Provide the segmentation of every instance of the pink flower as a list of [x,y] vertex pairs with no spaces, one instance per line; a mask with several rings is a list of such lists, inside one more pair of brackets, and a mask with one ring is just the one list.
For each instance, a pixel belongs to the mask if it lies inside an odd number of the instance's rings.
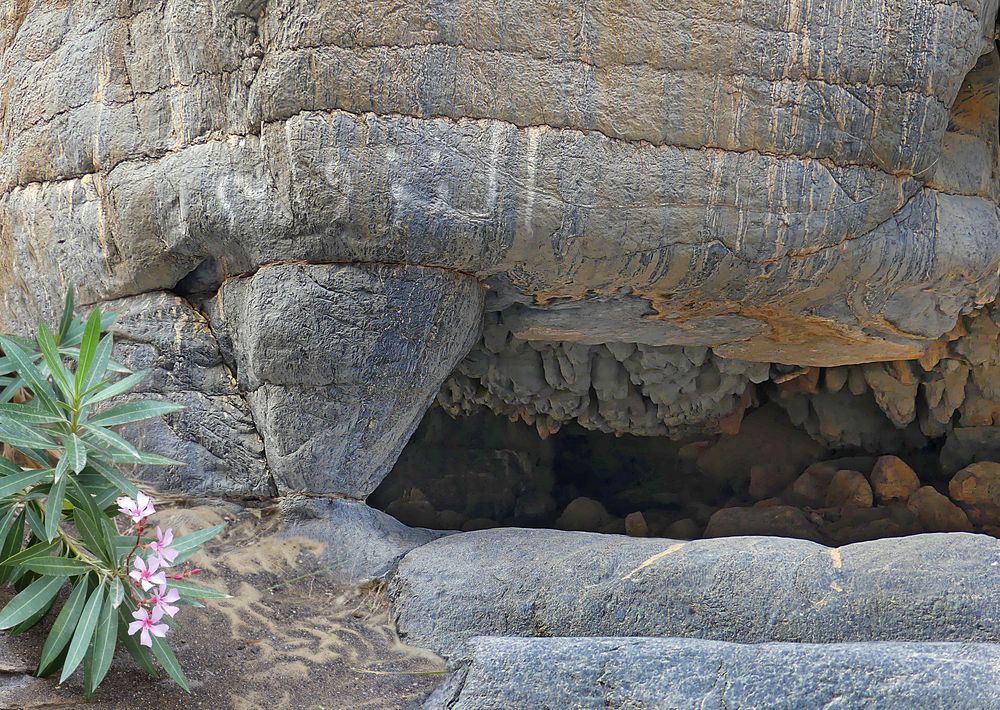
[[148,563],[139,556],[134,561],[134,569],[129,575],[146,591],[157,585],[162,585],[166,583],[165,572],[159,571],[160,561],[156,556],[151,556]]
[[140,632],[140,643],[145,646],[152,647],[152,639],[150,634],[161,638],[165,637],[169,628],[167,624],[159,624],[158,622],[162,619],[164,612],[160,607],[154,607],[151,612],[143,608],[133,612],[133,618],[137,620],[130,623],[128,629],[129,636]]
[[155,509],[150,498],[140,491],[137,495],[137,499],[133,500],[128,497],[121,497],[117,499],[119,510],[122,514],[130,517],[134,523],[138,523],[155,513]]
[[153,604],[155,608],[161,609],[164,614],[173,618],[180,608],[171,604],[178,601],[180,597],[178,590],[174,588],[167,590],[166,584],[161,584],[158,590],[153,592],[147,601]]
[[166,567],[171,565],[174,561],[180,552],[169,547],[173,540],[173,536],[172,529],[168,528],[165,533],[161,531],[160,527],[156,527],[156,534],[157,539],[147,545],[160,560],[161,566]]

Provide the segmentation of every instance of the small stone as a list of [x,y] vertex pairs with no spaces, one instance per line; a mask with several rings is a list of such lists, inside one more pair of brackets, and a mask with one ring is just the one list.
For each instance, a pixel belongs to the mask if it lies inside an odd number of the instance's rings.
[[787,466],[781,466],[773,464],[757,464],[750,467],[750,475],[749,494],[755,500],[761,500],[773,497],[778,495],[794,482],[797,476],[794,468]]
[[596,532],[600,531],[601,526],[608,522],[610,517],[604,506],[598,501],[585,497],[578,497],[568,504],[556,522],[556,527],[563,530]]
[[710,520],[704,534],[705,538],[750,535],[776,536],[820,541],[820,536],[816,528],[806,517],[802,510],[795,507],[785,505],[765,508],[727,508],[718,510]]
[[666,534],[668,538],[680,540],[692,540],[698,538],[702,528],[693,520],[689,518],[683,518],[672,523],[667,527]]
[[773,497],[758,501],[755,503],[753,507],[758,508],[765,508],[777,506],[786,505],[786,502],[782,498],[778,497]]
[[871,508],[873,501],[873,491],[867,479],[861,472],[852,470],[839,470],[833,477],[826,494],[825,505],[830,508]]
[[649,528],[646,520],[642,513],[637,511],[627,515],[624,522],[626,535],[637,537],[647,537],[649,534]]
[[557,507],[555,499],[548,493],[535,491],[523,494],[517,498],[514,511],[514,519],[521,524],[539,524],[550,520]]
[[911,495],[906,506],[917,515],[923,529],[927,532],[971,532],[973,527],[966,513],[946,496],[930,486],[924,486]]
[[443,510],[437,512],[435,528],[442,530],[460,530],[468,517],[454,510]]
[[821,526],[821,530],[830,543],[841,545],[890,537],[900,537],[917,534],[923,531],[917,516],[902,503],[892,503],[887,506],[861,509],[844,509],[842,517],[838,521]]
[[821,462],[809,466],[792,484],[791,492],[796,501],[803,506],[818,508],[825,504],[827,492],[834,476],[838,469],[831,465]]
[[883,504],[893,501],[906,501],[910,495],[921,487],[920,480],[912,468],[901,459],[895,456],[882,456],[877,459],[871,474],[871,483],[876,499]]
[[412,498],[410,499],[402,499],[394,501],[386,507],[385,512],[394,517],[401,522],[411,527],[432,528],[437,524],[437,513],[430,502],[425,499]]
[[984,461],[971,464],[958,472],[952,479],[949,485],[949,496],[965,511],[972,523],[979,526],[1000,526],[1000,463]]

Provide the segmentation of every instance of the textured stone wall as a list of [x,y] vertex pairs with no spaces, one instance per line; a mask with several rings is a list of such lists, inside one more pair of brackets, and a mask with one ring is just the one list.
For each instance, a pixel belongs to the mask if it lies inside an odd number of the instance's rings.
[[302,0],[16,0],[0,6],[0,329],[23,331],[55,311],[67,286],[76,284],[86,303],[112,302],[125,313],[122,352],[155,365],[157,382],[194,406],[151,437],[201,470],[186,488],[256,495],[302,489],[362,497],[379,482],[438,387],[476,339],[484,307],[487,333],[444,388],[440,399],[457,412],[479,404],[530,419],[544,432],[572,420],[603,431],[674,435],[735,429],[769,377],[792,418],[825,442],[875,448],[946,434],[959,468],[972,442],[993,441],[995,339],[974,312],[997,297],[1000,244],[997,173],[999,59],[994,44],[997,0],[796,3],[699,1],[680,6],[601,0],[589,3]]

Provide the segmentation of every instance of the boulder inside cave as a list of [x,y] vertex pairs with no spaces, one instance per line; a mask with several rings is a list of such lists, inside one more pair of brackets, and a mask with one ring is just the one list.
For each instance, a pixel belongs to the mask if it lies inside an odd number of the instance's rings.
[[533,527],[680,539],[742,535],[767,535],[814,540],[831,546],[929,532],[974,531],[998,534],[997,510],[979,501],[1000,479],[1000,465],[987,462],[972,464],[953,475],[943,472],[939,463],[941,441],[932,440],[901,455],[879,455],[857,448],[828,448],[791,423],[784,410],[770,402],[747,413],[738,433],[684,438],[606,434],[571,423],[543,439],[533,426],[482,409],[469,416],[452,417],[437,405],[430,409],[389,476],[370,497],[369,503],[413,527],[467,531],[497,527]]

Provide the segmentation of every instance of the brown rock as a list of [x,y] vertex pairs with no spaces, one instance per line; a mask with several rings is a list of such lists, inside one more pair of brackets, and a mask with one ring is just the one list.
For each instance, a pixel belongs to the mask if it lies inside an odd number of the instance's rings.
[[850,470],[839,470],[833,477],[828,488],[825,501],[826,506],[832,508],[871,508],[873,501],[873,491],[868,481],[861,472]]
[[712,516],[705,531],[704,538],[749,535],[760,535],[796,538],[820,541],[820,536],[816,528],[800,509],[790,506],[776,506],[764,508],[729,508],[721,509]]
[[394,501],[387,506],[385,511],[403,523],[411,527],[434,528],[437,524],[437,513],[430,502],[422,498],[413,498],[409,499],[401,499]]
[[755,500],[762,500],[776,496],[793,483],[797,476],[795,469],[789,466],[784,466],[773,464],[758,464],[750,467],[750,477],[749,494]]
[[772,497],[756,502],[753,507],[760,508],[764,508],[777,506],[786,505],[786,503],[782,498],[778,497]]
[[698,538],[702,528],[693,520],[689,518],[684,518],[674,522],[668,526],[666,533],[668,538],[682,540],[690,540]]
[[809,466],[792,484],[791,493],[797,503],[803,506],[818,508],[825,504],[827,491],[838,469],[831,465],[821,462]]
[[981,526],[1000,526],[1000,463],[984,461],[971,464],[958,472],[952,479],[949,485],[949,496],[965,511],[972,523]]
[[585,497],[578,497],[568,504],[556,522],[556,527],[565,530],[599,532],[602,526],[609,522],[611,517],[603,505],[598,501]]
[[479,530],[489,529],[498,527],[498,524],[495,520],[487,518],[474,518],[467,521],[462,527],[462,531],[469,532]]
[[877,459],[871,474],[871,483],[876,499],[881,503],[887,503],[891,501],[906,501],[910,495],[922,486],[917,475],[910,466],[896,456],[882,456]]
[[641,512],[634,512],[627,515],[624,522],[626,535],[638,537],[647,537],[649,534],[649,528],[646,520]]
[[923,529],[927,532],[971,532],[973,527],[966,513],[946,496],[940,493],[931,486],[924,486],[911,495],[906,506],[917,515]]
[[917,534],[923,531],[917,516],[904,505],[900,503],[893,503],[887,506],[861,509],[844,509],[842,517],[837,521],[823,525],[819,528],[829,542],[840,545],[889,537],[896,537]]

